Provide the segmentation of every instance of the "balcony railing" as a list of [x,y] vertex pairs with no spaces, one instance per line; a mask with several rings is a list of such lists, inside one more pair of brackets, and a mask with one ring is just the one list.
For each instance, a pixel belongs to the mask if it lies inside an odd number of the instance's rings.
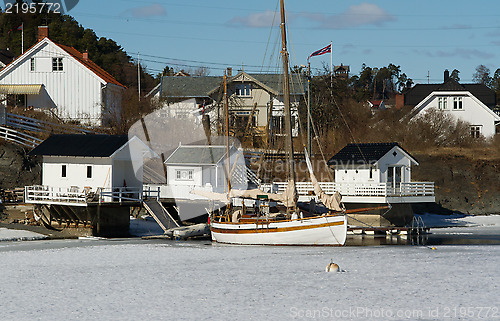
[[[332,194],[338,191],[341,195],[346,196],[384,197],[401,197],[424,196],[434,196],[434,182],[420,182],[400,183],[395,185],[387,183],[344,183],[320,182],[320,185],[324,192],[328,194]],[[310,195],[313,191],[313,186],[311,182],[296,182],[296,188],[299,195]],[[273,191],[279,193],[283,192],[285,190],[287,183],[285,182],[278,182],[271,184],[263,184],[262,189],[266,191]]]
[[39,185],[25,186],[25,202],[36,204],[59,204],[79,206],[85,206],[90,202],[139,202],[146,198],[159,198],[160,191],[149,189],[145,190],[141,188],[127,187],[105,188],[100,188],[94,191],[87,187],[80,188],[76,186],[70,187],[54,187]]

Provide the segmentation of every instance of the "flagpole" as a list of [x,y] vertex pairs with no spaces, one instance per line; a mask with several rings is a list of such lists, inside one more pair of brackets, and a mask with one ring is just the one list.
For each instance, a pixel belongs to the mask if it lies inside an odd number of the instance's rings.
[[24,21],[21,26],[22,36],[21,42],[22,48],[21,54],[25,53],[24,52]]
[[333,42],[332,40],[330,45],[331,61],[331,84],[333,84]]

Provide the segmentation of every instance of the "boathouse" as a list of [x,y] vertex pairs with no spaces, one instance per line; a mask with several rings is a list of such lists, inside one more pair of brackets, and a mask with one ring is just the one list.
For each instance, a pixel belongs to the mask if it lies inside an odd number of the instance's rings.
[[46,219],[45,223],[51,225],[53,220],[60,224],[90,226],[93,230],[93,234],[104,235],[123,235],[128,233],[130,205],[139,205],[143,197],[142,166],[144,156],[151,156],[151,150],[140,140],[135,136],[129,139],[127,135],[52,135],[29,153],[31,156],[42,156],[42,180],[41,185],[25,186],[25,202],[34,204],[38,214]]
[[343,202],[347,208],[358,208],[379,206],[383,204],[390,204],[391,209],[377,211],[375,216],[356,215],[358,221],[351,219],[350,225],[361,225],[365,223],[378,226],[391,225],[403,226],[413,219],[412,203],[429,202],[434,202],[434,182],[412,182],[411,177],[411,167],[419,164],[416,159],[396,142],[391,143],[378,143],[348,144],[326,162],[334,172],[334,189],[341,193]]
[[[223,193],[227,191],[227,147],[221,144],[207,145],[200,144],[180,145],[164,160],[167,174],[167,184],[146,184],[144,189],[153,190],[160,190],[160,197],[163,203],[175,205],[182,220],[188,220],[206,214],[206,208],[210,207],[209,200],[205,197],[191,192],[195,190],[208,192]],[[255,175],[246,167],[243,152],[232,143],[229,151],[230,157],[229,172],[231,187],[237,189],[246,189],[249,180],[255,180]]]

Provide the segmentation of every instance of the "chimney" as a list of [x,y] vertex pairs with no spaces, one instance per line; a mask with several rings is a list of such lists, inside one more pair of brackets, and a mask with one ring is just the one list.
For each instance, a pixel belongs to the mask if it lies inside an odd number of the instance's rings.
[[48,35],[49,29],[48,31],[48,26],[39,26],[38,29],[38,41],[40,41],[45,38],[47,37],[48,39]]
[[85,51],[83,54],[83,59],[86,61],[88,61],[89,57],[88,55],[88,51]]
[[449,72],[447,68],[444,72],[444,82],[446,82],[449,78]]
[[232,77],[232,69],[233,68],[229,67],[227,69],[227,77]]
[[395,98],[396,98],[395,108],[398,110],[402,109],[404,106],[404,94],[397,94]]

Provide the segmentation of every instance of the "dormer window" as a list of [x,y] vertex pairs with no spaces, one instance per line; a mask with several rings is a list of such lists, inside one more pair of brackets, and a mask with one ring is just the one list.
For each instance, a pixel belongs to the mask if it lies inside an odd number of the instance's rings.
[[63,71],[63,58],[61,57],[57,58],[52,58],[52,71]]
[[250,97],[251,95],[251,84],[247,83],[241,83],[236,85],[236,95],[239,96],[246,97]]

